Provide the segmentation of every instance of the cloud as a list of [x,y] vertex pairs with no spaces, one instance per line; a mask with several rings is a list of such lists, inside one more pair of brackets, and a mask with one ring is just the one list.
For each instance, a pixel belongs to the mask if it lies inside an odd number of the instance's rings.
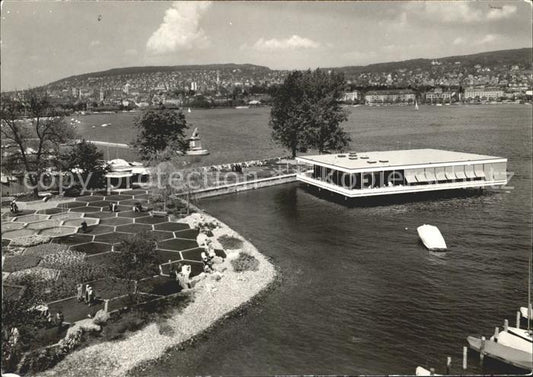
[[460,23],[465,24],[471,24],[498,20],[511,17],[517,10],[516,5],[504,5],[500,7],[488,8],[482,7],[479,3],[471,2],[459,2],[454,1],[450,2],[411,2],[404,4],[404,10],[408,12],[408,16],[435,23],[454,24]]
[[452,45],[461,45],[465,43],[465,39],[462,37],[458,37],[454,39],[452,43],[454,44]]
[[498,36],[493,34],[487,34],[484,38],[479,41],[478,44],[486,44],[494,42],[497,38],[498,40]]
[[448,23],[469,23],[483,20],[483,14],[481,10],[473,8],[467,3],[458,2],[448,3],[409,2],[409,3],[404,4],[404,9],[408,12],[409,16],[413,16],[423,20],[435,22]]
[[90,42],[90,47],[95,47],[100,45],[102,43],[98,40],[94,40]]
[[209,8],[212,3],[207,1],[184,2],[180,1],[172,4],[171,8],[167,9],[163,21],[155,32],[150,37],[147,42],[146,47],[149,52],[156,54],[163,54],[177,51],[190,50],[194,48],[207,48],[210,44],[209,39],[199,24],[202,17]]
[[319,43],[307,38],[301,37],[297,35],[293,35],[289,38],[281,39],[275,39],[275,38],[267,40],[261,38],[255,42],[252,48],[259,51],[268,51],[291,50],[306,49],[317,48],[321,45]]
[[516,13],[517,7],[513,5],[504,5],[500,8],[491,8],[487,15],[487,19],[492,20],[497,20],[509,17],[515,13]]

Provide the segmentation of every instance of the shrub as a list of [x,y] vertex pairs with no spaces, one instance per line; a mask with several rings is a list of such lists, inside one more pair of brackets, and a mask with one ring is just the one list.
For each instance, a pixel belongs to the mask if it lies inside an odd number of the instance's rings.
[[5,258],[3,268],[4,271],[9,272],[13,272],[37,266],[42,258],[32,255],[16,255],[14,256]]
[[236,259],[231,260],[232,268],[233,266],[234,271],[238,272],[249,271],[254,271],[258,270],[259,262],[254,256],[247,253],[241,252]]
[[110,317],[109,313],[108,313],[101,309],[96,314],[93,319],[93,323],[97,325],[102,325],[106,323],[108,321]]
[[165,336],[173,336],[175,333],[174,329],[167,323],[165,322],[158,322],[157,324],[158,326],[159,334]]
[[82,186],[80,185],[75,185],[71,187],[66,189],[64,192],[64,196],[69,197],[77,197],[81,195],[82,190]]
[[220,237],[219,236],[218,240],[225,250],[226,249],[239,249],[243,246],[243,241],[235,237],[226,235],[224,235]]

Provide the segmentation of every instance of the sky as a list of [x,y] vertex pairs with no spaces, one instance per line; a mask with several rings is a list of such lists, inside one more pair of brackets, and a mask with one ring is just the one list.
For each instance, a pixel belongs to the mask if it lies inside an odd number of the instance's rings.
[[532,47],[532,14],[531,1],[430,1],[306,2],[228,1],[206,2],[181,1],[177,2],[157,1],[151,2],[129,1],[8,1],[2,1],[1,24],[1,91],[27,88],[44,84],[73,75],[121,67],[135,66],[225,63],[248,63],[268,66],[273,69],[298,69],[360,65],[417,58],[434,58],[513,48]]

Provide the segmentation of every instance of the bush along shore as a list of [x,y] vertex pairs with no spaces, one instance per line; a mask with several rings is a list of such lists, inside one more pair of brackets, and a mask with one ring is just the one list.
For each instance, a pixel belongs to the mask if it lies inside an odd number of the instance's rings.
[[[277,272],[273,264],[250,243],[223,223],[204,213],[195,213],[177,221],[203,230],[199,237],[207,237],[215,249],[225,249],[226,258],[216,260],[212,272],[200,274],[191,279],[191,288],[180,293],[187,296],[187,302],[175,307],[167,304],[164,311],[160,311],[149,317],[150,321],[143,327],[141,318],[135,319],[137,311],[132,310],[125,319],[133,324],[127,328],[126,336],[116,337],[114,341],[105,341],[79,348],[68,355],[51,369],[41,372],[39,376],[124,376],[134,369],[139,370],[144,365],[163,356],[168,349],[176,347],[184,347],[205,334],[222,320],[236,314],[261,292],[265,292],[276,280]],[[198,243],[202,243],[206,240],[198,239]],[[102,326],[114,326],[111,320],[111,324]]]

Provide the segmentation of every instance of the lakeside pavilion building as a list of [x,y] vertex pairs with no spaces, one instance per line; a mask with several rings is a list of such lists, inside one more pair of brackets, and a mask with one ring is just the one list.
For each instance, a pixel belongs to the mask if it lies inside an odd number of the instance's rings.
[[431,191],[495,187],[501,187],[507,183],[507,158],[433,149],[413,149],[409,150],[367,152],[356,152],[296,157],[298,162],[309,167],[306,171],[297,174],[297,180],[327,191],[333,192],[348,198],[413,193]]

